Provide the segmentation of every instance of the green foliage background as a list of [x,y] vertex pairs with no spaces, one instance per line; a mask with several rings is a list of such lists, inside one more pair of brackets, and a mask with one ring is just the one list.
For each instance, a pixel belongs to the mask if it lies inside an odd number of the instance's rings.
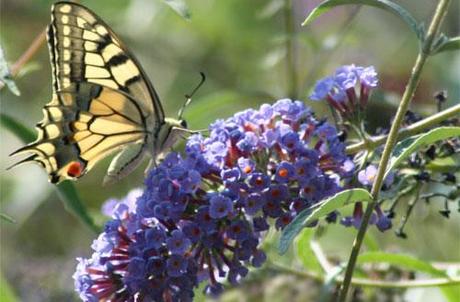
[[[305,28],[299,27],[305,16],[319,1],[293,0],[292,15],[295,33],[286,30],[284,0],[187,0],[192,15],[190,21],[185,21],[160,0],[88,1],[80,2],[89,7],[107,22],[136,55],[149,75],[163,101],[166,112],[174,117],[184,100],[184,96],[198,83],[200,70],[206,73],[207,81],[196,95],[185,116],[191,129],[202,129],[217,118],[224,118],[240,110],[288,96],[306,101],[321,116],[329,114],[324,106],[307,100],[308,93],[316,81],[343,64],[374,65],[381,76],[381,89],[374,95],[368,111],[370,127],[388,126],[404,87],[417,52],[417,39],[396,17],[380,10],[363,7],[353,19],[355,8],[347,6],[335,9]],[[14,217],[17,222],[13,225],[1,220],[1,291],[12,297],[17,295],[19,301],[76,301],[71,277],[75,266],[75,257],[89,255],[91,242],[95,236],[64,209],[52,185],[48,184],[45,173],[38,167],[29,164],[7,172],[5,168],[15,161],[7,156],[22,144],[12,135],[1,128],[0,184],[1,212]],[[381,248],[391,252],[408,253],[428,261],[460,261],[459,215],[454,204],[452,218],[447,220],[436,213],[443,205],[435,202],[430,205],[419,205],[409,224],[407,241],[397,238],[390,232],[383,234],[371,230],[371,234]],[[47,49],[43,47],[17,77],[16,82],[22,94],[18,97],[3,89],[1,93],[1,112],[11,115],[30,127],[42,118],[41,108],[51,97],[51,80]],[[10,62],[14,62],[49,21],[49,10],[53,0],[1,0],[1,43]],[[313,281],[262,270],[252,275],[241,287],[228,291],[221,301],[317,301],[320,285]],[[447,52],[430,59],[411,109],[426,116],[436,111],[432,96],[436,90],[448,89],[450,105],[460,101],[460,54]],[[142,186],[143,169],[114,186],[102,188],[101,181],[108,164],[107,159],[76,184],[83,201],[100,225],[106,219],[99,214],[100,205],[109,197],[122,197],[132,188]],[[320,241],[328,255],[343,260],[348,256],[355,230],[333,225],[323,229]],[[436,2],[427,0],[397,1],[419,20],[429,20]],[[436,289],[402,291],[395,290],[384,293],[390,296],[406,295],[412,301],[430,301],[425,299],[443,299]],[[459,1],[453,1],[443,30],[450,35],[459,35]],[[295,61],[293,67],[286,64],[286,42],[295,39]],[[275,251],[269,254],[272,260],[299,263],[292,252],[280,260]],[[362,299],[379,299],[383,294],[366,290]],[[293,78],[297,79],[297,91],[291,90]],[[12,291],[5,291],[8,284]]]

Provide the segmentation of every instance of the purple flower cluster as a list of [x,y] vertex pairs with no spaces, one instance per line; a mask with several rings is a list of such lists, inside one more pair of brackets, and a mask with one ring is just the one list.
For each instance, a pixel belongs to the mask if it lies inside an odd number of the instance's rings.
[[326,77],[318,81],[315,86],[313,93],[309,96],[311,100],[318,101],[325,100],[338,111],[341,115],[348,116],[352,115],[355,111],[364,109],[368,101],[371,90],[376,87],[378,83],[377,74],[373,66],[365,67],[356,66],[354,64],[350,65],[345,65],[337,68],[333,76]]
[[[383,212],[379,205],[377,205],[369,223],[371,224],[375,224],[378,229],[383,232],[391,228],[392,224],[391,220],[388,215]],[[370,188],[372,185],[377,174],[377,167],[371,164],[364,169],[359,172],[357,177],[359,182],[365,187]],[[342,218],[341,223],[345,226],[353,226],[358,229],[361,224],[363,213],[363,208],[362,203],[357,203],[354,208],[353,215],[351,216],[347,216]],[[390,173],[385,180],[385,184],[387,187],[391,185],[394,178],[394,174]]]
[[[205,293],[218,296],[223,290],[222,280],[227,279],[230,284],[237,284],[248,272],[248,265],[259,268],[266,259],[266,255],[259,247],[263,232],[268,230],[271,220],[277,229],[282,229],[302,210],[341,190],[345,180],[352,175],[354,167],[345,154],[345,146],[338,137],[335,128],[324,121],[317,121],[309,110],[302,102],[283,99],[272,105],[262,105],[259,110],[247,110],[236,114],[230,119],[217,121],[210,126],[209,138],[195,135],[188,139],[184,158],[175,153],[169,154],[159,166],[151,171],[145,181],[145,189],[133,207],[123,203],[117,204],[103,234],[93,244],[94,253],[91,259],[80,259],[77,271],[74,276],[77,290],[84,301],[190,301],[193,297],[193,289],[202,281],[207,282]],[[331,213],[329,220],[335,218],[335,213]]]
[[106,225],[104,231],[92,244],[94,252],[90,259],[77,259],[79,263],[74,276],[76,289],[83,301],[190,301],[193,296],[193,288],[198,285],[197,270],[198,263],[194,262],[190,253],[192,242],[184,232],[186,228],[174,227],[168,222],[152,217],[146,217],[139,212],[139,204],[146,192],[139,194],[135,204],[131,203],[133,194],[128,195],[127,199],[114,205],[113,209],[106,203],[105,210],[112,213],[110,221]]
[[[382,232],[386,231],[392,227],[392,222],[388,215],[382,211],[381,207],[378,204],[375,208],[374,212],[371,217],[369,224],[374,225]],[[361,202],[355,204],[352,216],[346,216],[341,219],[340,223],[345,226],[349,227],[354,226],[357,230],[361,226],[362,218],[364,213],[363,210],[363,206]]]

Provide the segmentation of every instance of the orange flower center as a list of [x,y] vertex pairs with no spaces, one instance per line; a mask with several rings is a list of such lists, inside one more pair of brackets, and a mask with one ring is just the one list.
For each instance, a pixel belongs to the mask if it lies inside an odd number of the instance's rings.
[[277,197],[280,196],[280,190],[276,189],[272,190],[271,194],[273,197]]
[[281,168],[278,173],[279,175],[280,176],[284,178],[288,176],[289,173],[287,169],[285,168]]

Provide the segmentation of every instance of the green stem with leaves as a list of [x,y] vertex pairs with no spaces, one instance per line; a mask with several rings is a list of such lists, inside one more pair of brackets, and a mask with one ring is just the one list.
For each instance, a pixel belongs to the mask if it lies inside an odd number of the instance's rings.
[[[439,112],[438,113],[419,121],[411,125],[406,128],[400,130],[398,135],[398,139],[402,139],[418,134],[424,130],[428,129],[437,125],[441,122],[447,119],[455,116],[460,115],[460,104],[458,104]],[[370,151],[381,145],[387,141],[388,135],[380,135],[382,136],[370,137],[369,136],[368,140],[347,146],[346,151],[349,154],[354,154],[360,151],[365,150]]]
[[346,269],[338,300],[340,302],[345,302],[347,298],[357,258],[372,214],[377,203],[379,193],[384,180],[385,172],[394,147],[397,141],[400,128],[406,112],[415,92],[420,80],[422,69],[431,52],[433,43],[436,37],[443,19],[445,16],[451,0],[440,0],[438,4],[419,53],[413,68],[410,78],[403,95],[388,136],[378,168],[377,174],[372,187],[371,194],[374,200],[368,203],[366,210],[363,216],[362,222],[354,242]]

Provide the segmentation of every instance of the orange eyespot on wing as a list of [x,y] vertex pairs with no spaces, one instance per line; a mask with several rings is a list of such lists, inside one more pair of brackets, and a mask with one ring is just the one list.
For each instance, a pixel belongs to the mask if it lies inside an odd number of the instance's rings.
[[77,178],[81,176],[84,170],[85,166],[80,162],[73,162],[71,163],[70,163],[67,169],[67,174],[68,176],[73,178]]

